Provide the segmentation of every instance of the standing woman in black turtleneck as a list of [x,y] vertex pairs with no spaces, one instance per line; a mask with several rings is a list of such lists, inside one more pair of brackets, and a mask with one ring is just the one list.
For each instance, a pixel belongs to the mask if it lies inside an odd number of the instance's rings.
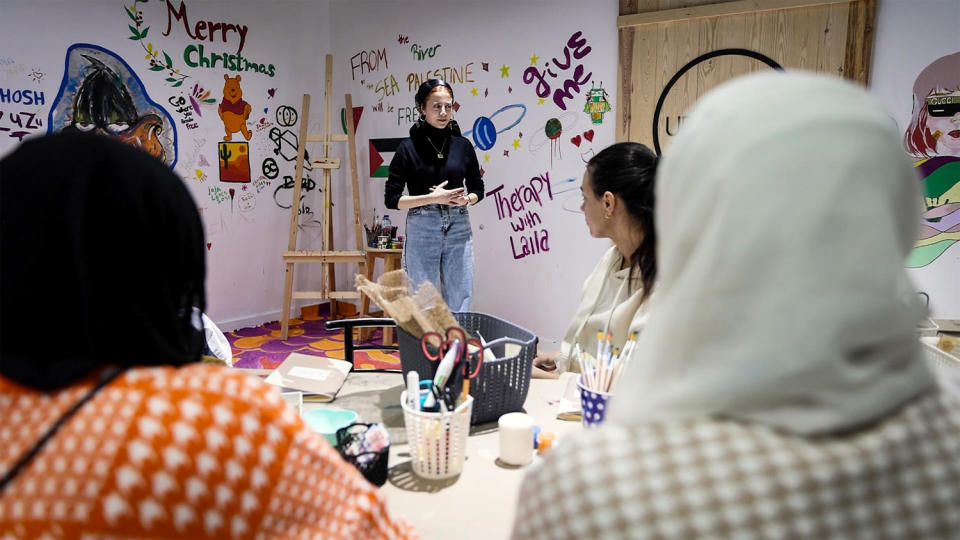
[[[473,288],[473,241],[467,206],[475,204],[483,198],[483,182],[476,154],[471,143],[463,137],[453,118],[453,90],[448,82],[432,78],[420,86],[414,99],[421,118],[410,128],[410,137],[400,144],[389,167],[389,176],[385,188],[385,206],[392,209],[408,209],[403,257],[403,265],[415,289],[425,281],[430,281],[439,288],[451,311],[469,311]],[[408,195],[402,194],[406,185]]]

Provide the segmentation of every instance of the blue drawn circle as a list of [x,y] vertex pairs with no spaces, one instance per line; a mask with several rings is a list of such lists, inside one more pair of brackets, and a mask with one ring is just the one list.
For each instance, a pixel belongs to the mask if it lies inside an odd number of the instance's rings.
[[477,147],[481,150],[488,150],[494,146],[497,136],[497,131],[491,119],[484,116],[480,116],[475,121],[472,129],[473,139]]
[[[474,123],[473,128],[462,135],[465,137],[472,137],[476,147],[482,150],[488,150],[493,147],[498,134],[508,130],[519,124],[526,114],[526,106],[522,104],[514,104],[502,107],[488,117],[482,116],[478,117]],[[507,126],[499,130],[495,127],[493,122],[497,115],[509,109],[517,108],[521,109],[521,113],[517,119]]]

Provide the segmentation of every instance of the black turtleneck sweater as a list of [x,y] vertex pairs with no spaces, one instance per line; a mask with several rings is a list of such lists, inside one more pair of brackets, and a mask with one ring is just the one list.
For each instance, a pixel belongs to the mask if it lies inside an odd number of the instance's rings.
[[[478,201],[484,197],[484,186],[476,154],[470,141],[460,135],[459,130],[452,121],[451,126],[445,129],[438,129],[426,123],[416,124],[410,128],[410,138],[404,140],[397,149],[389,167],[389,175],[386,183],[384,200],[387,208],[397,209],[405,186],[410,195],[425,195],[430,193],[430,188],[446,180],[445,190],[465,186],[468,192],[477,194]],[[437,158],[437,148],[442,150],[443,158]]]

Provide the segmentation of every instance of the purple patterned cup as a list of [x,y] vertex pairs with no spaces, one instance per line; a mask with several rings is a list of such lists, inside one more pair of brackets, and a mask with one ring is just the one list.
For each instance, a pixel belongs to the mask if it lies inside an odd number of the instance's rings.
[[586,387],[582,383],[582,376],[578,376],[577,385],[580,392],[581,402],[581,415],[583,427],[587,428],[600,425],[604,420],[608,402],[612,394],[605,392],[592,390]]

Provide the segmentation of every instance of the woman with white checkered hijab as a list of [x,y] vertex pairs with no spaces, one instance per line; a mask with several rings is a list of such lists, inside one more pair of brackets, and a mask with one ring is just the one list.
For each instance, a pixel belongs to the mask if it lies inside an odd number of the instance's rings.
[[957,538],[960,530],[960,402],[939,392],[922,359],[914,329],[922,314],[902,265],[913,241],[921,200],[915,175],[899,144],[897,130],[889,116],[865,90],[838,79],[810,74],[771,72],[737,79],[708,94],[695,107],[663,157],[656,181],[656,226],[660,240],[658,287],[650,307],[651,315],[614,398],[605,427],[568,437],[524,480],[514,536],[518,538],[628,537],[632,538],[757,537]]

